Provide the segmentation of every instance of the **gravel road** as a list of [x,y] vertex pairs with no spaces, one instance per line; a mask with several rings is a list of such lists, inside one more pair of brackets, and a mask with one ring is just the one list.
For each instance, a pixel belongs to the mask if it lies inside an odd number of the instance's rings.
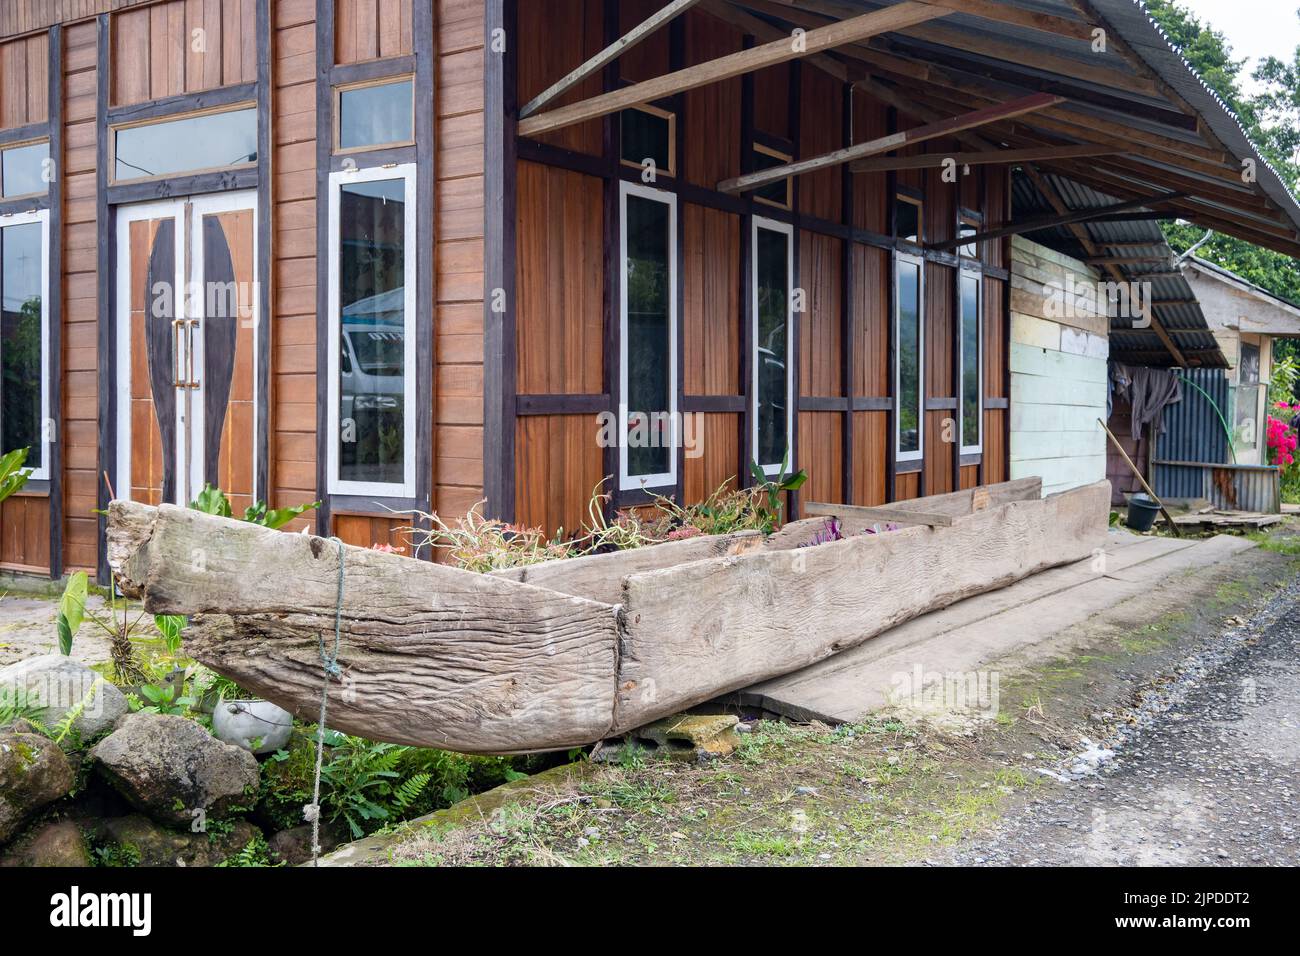
[[[946,862],[961,865],[1300,865],[1300,610],[1300,580],[1281,591],[1253,619],[1218,636],[1208,647],[1182,663],[1173,679],[1156,682],[1129,714],[1116,715],[1119,733],[1091,748],[1080,743],[1080,755],[1046,770],[1065,779],[1048,778],[1043,796],[1009,812],[993,833],[962,844]],[[1085,760],[1095,761],[1103,754],[1096,771]]]

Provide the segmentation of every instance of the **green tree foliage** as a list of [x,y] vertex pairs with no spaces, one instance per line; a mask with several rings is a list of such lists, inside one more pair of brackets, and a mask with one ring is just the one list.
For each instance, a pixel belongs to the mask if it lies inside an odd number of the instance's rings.
[[[1224,35],[1205,24],[1174,0],[1146,0],[1147,10],[1205,82],[1227,103],[1259,150],[1294,195],[1300,175],[1300,48],[1292,52],[1289,63],[1272,56],[1262,61],[1253,74],[1261,89],[1253,94],[1242,89],[1244,59],[1235,59]],[[1300,268],[1292,258],[1225,235],[1215,234],[1196,254],[1226,268],[1277,295],[1300,302]],[[1181,254],[1204,236],[1204,230],[1189,223],[1165,222],[1165,232],[1172,248]]]

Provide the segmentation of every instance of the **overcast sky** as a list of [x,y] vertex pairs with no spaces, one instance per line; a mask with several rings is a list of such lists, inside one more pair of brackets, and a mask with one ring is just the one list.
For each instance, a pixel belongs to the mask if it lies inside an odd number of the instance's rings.
[[1249,58],[1243,73],[1243,87],[1250,92],[1258,87],[1249,77],[1260,59],[1272,55],[1288,63],[1300,41],[1300,19],[1296,13],[1300,0],[1178,0],[1181,6],[1191,10],[1200,20],[1226,36],[1232,49],[1234,59]]

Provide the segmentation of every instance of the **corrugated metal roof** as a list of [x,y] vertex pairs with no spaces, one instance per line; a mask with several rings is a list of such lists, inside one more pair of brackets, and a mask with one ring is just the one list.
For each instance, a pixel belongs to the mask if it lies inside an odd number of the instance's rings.
[[[1203,368],[1226,368],[1230,367],[1214,337],[1189,282],[1174,267],[1176,257],[1155,220],[1088,222],[1078,224],[1101,254],[1128,257],[1158,256],[1164,263],[1119,264],[1115,266],[1129,281],[1149,283],[1149,301],[1178,303],[1156,307],[1155,317],[1191,365]],[[1113,360],[1135,365],[1166,367],[1178,364],[1156,331],[1134,328],[1130,318],[1112,316],[1110,349]],[[1070,210],[1098,209],[1114,204],[1118,200],[1062,176],[1043,172],[1044,179]],[[1055,212],[1028,177],[1018,174],[1013,177],[1013,218],[1026,220]],[[1028,238],[1086,262],[1090,256],[1070,227],[1060,226],[1025,234]]]
[[[829,54],[932,112],[953,115],[1037,92],[1052,92],[1067,98],[1064,104],[964,133],[966,140],[983,139],[986,148],[1094,144],[1117,148],[1116,154],[1085,159],[1056,158],[1036,165],[1123,201],[1186,194],[1163,201],[1159,209],[1203,226],[1300,257],[1300,204],[1247,138],[1238,120],[1171,46],[1138,0],[998,0],[952,13],[922,25],[833,49]],[[782,0],[728,0],[753,15],[783,28],[815,26],[895,4],[904,0]],[[1092,51],[1091,29],[1106,30],[1106,51]],[[1256,181],[1243,182],[1242,165],[1246,159],[1255,165]],[[934,0],[937,4],[958,6],[957,0]]]

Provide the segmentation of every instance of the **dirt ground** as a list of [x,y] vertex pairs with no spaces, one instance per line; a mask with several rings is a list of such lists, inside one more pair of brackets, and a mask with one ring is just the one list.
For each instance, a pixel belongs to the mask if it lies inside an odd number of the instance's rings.
[[824,865],[954,864],[1297,863],[1295,809],[1300,695],[1296,679],[1300,632],[1300,541],[1287,533],[1222,565],[1182,576],[1058,636],[1047,656],[1001,661],[997,716],[933,721],[886,713],[864,724],[836,728],[757,720],[735,754],[700,766],[635,755],[613,765],[577,764],[572,771],[519,789],[509,802],[480,815],[462,812],[454,823],[406,825],[371,863],[407,866],[474,864],[616,865],[779,864]]

